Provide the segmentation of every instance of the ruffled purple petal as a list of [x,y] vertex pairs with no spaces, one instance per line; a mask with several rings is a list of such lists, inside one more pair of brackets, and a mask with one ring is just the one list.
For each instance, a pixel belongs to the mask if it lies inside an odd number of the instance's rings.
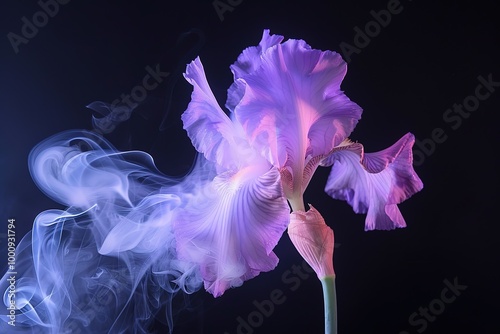
[[280,35],[270,35],[270,30],[266,28],[263,32],[262,38],[258,46],[254,46],[246,48],[239,56],[237,60],[230,68],[233,73],[235,80],[253,72],[261,66],[262,60],[262,56],[265,51],[271,47],[280,44],[284,37]]
[[364,154],[362,145],[357,143],[343,146],[323,161],[323,165],[333,165],[325,190],[330,196],[336,199],[346,200],[353,208],[356,213],[367,213],[365,225],[365,230],[387,230],[407,226],[399,210],[397,205],[423,188],[422,182],[414,170],[412,164],[412,147],[416,138],[409,132],[389,148],[375,153]]
[[346,72],[346,64],[338,53],[327,51],[312,50],[303,40],[288,40],[287,42],[271,47],[263,54],[261,67],[240,79],[245,86],[245,92],[241,101],[234,110],[235,117],[243,126],[254,147],[274,165],[279,167],[290,166],[294,171],[302,173],[304,161],[307,157],[326,154],[335,146],[339,144],[351,133],[361,116],[361,108],[347,98],[340,89],[340,84]]
[[216,177],[199,196],[193,199],[174,226],[178,252],[181,258],[199,264],[206,289],[216,297],[222,295],[227,288],[240,286],[245,280],[253,278],[261,272],[269,271],[275,268],[279,260],[272,251],[289,223],[289,207],[282,193],[278,171],[274,168],[266,171],[261,170],[266,166],[253,166],[241,170],[237,173],[227,172]]
[[226,107],[231,111],[233,111],[235,106],[239,103],[244,93],[244,84],[237,79],[253,72],[261,66],[263,53],[269,48],[280,43],[283,39],[283,36],[277,35],[270,35],[270,30],[264,30],[262,38],[258,46],[247,47],[239,56],[237,60],[230,68],[233,73],[234,79],[235,82],[231,85],[228,91]]
[[203,66],[199,58],[197,58],[188,65],[184,75],[187,81],[193,85],[193,91],[190,102],[187,109],[182,116],[184,127],[196,150],[204,154],[207,160],[214,162],[224,170],[237,169],[246,164],[251,159],[255,157],[256,153],[250,146],[240,125],[236,122],[232,122],[230,119],[219,106],[211,90],[206,78]]

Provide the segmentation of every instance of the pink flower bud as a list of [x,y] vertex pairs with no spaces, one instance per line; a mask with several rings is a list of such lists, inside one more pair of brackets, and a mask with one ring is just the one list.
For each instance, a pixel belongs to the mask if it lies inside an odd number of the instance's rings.
[[295,211],[290,214],[290,223],[288,227],[288,234],[292,242],[300,254],[313,269],[320,279],[326,276],[335,276],[333,264],[334,236],[333,230],[326,224],[322,216],[313,206],[309,204],[310,208],[307,212],[301,211]]

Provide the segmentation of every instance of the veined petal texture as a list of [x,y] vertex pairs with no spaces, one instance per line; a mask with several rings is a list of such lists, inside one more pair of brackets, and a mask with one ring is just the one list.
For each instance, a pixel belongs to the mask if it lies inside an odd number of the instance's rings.
[[279,172],[274,168],[263,172],[262,166],[251,166],[235,173],[229,172],[219,175],[209,184],[205,190],[194,197],[173,226],[179,254],[183,259],[199,264],[206,289],[216,297],[222,295],[227,288],[240,286],[243,282],[256,276],[260,273],[274,269],[279,260],[272,250],[289,223],[289,209],[286,200],[283,196],[279,179]]

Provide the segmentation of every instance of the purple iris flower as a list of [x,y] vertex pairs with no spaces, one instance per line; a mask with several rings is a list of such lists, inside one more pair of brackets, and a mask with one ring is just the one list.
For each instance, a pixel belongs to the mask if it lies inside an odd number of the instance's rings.
[[390,229],[406,226],[397,205],[421,189],[423,185],[412,166],[413,135],[408,133],[388,149],[375,153],[364,153],[362,144],[351,142],[348,137],[361,117],[362,109],[348,98],[339,87],[348,67],[337,52],[313,50],[304,40],[291,39],[284,42],[282,36],[269,34],[265,29],[260,45],[246,48],[231,67],[235,80],[229,89],[226,106],[229,116],[220,107],[209,86],[201,61],[197,58],[187,66],[185,77],[194,89],[187,109],[182,116],[184,126],[194,146],[216,170],[216,176],[205,185],[203,191],[197,193],[176,220],[174,229],[179,257],[199,264],[206,289],[215,296],[221,296],[226,289],[240,285],[247,280],[276,267],[278,259],[273,250],[288,225],[290,218],[289,202],[293,211],[304,211],[303,194],[317,166],[333,166],[325,191],[334,198],[346,200],[357,213],[367,213],[365,230]]

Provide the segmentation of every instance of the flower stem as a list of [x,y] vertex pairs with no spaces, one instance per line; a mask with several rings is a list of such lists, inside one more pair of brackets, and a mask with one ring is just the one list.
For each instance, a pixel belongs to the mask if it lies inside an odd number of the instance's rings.
[[295,197],[289,198],[288,200],[292,209],[292,212],[296,212],[299,211],[306,212],[304,203],[303,198],[302,196],[297,196]]
[[322,284],[324,301],[325,315],[325,334],[337,334],[337,318],[336,295],[335,280],[335,276],[327,276],[320,278]]

